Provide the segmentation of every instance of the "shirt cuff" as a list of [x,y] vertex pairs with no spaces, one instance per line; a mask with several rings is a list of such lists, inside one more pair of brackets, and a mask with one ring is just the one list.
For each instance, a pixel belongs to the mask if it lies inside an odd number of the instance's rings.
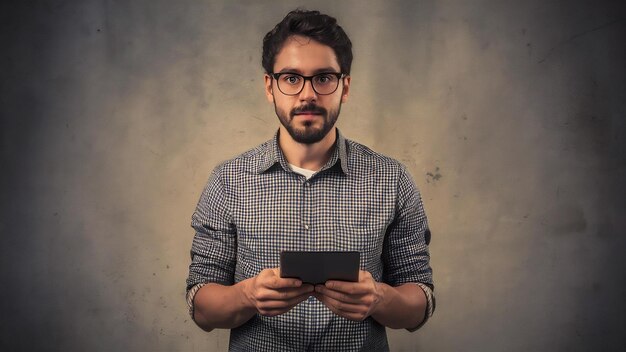
[[425,315],[423,320],[420,324],[413,328],[407,328],[408,332],[413,332],[417,330],[423,326],[429,319],[433,314],[435,307],[435,300],[434,296],[433,291],[430,287],[425,284],[421,283],[415,283],[424,291],[426,298],[426,308]]
[[186,297],[187,304],[189,309],[189,312],[191,319],[195,321],[194,316],[194,300],[195,296],[199,289],[206,285],[206,283],[198,283],[190,288],[187,292]]

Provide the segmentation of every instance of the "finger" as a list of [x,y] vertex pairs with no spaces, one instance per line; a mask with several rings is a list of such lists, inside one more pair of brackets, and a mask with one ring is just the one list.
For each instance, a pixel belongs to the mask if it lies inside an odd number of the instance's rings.
[[[359,309],[355,307],[342,307],[340,304],[337,308],[338,302],[329,297],[321,295],[317,292],[314,296],[321,302],[326,306],[335,314],[350,320],[357,321],[363,321],[368,316],[366,309]],[[354,308],[356,309],[349,309]]]
[[263,286],[274,289],[291,288],[297,288],[302,286],[302,281],[298,279],[290,278],[281,278],[278,276],[272,276],[272,277],[267,279],[267,280],[262,282]]
[[356,304],[343,302],[337,300],[331,297],[326,296],[326,302],[330,305],[336,310],[341,312],[350,313],[362,313],[367,311],[367,308],[360,304]]
[[273,301],[263,302],[257,307],[258,311],[261,315],[268,316],[274,316],[286,313],[292,309],[297,305],[311,296],[308,293],[294,298],[289,301]]
[[338,291],[333,290],[328,288],[323,285],[316,285],[315,291],[329,297],[342,302],[357,304],[361,302],[362,295],[349,295],[345,293]]
[[303,283],[301,287],[306,289],[307,292],[313,292],[314,290],[314,285],[310,284],[305,284]]
[[277,289],[278,288],[294,287],[298,287],[302,286],[301,280],[293,278],[280,278],[280,272],[278,268],[271,268],[269,269],[265,269],[260,272],[257,278],[257,283],[259,286]]
[[[299,287],[303,285],[302,281],[300,279],[294,278],[282,278],[280,274],[280,268],[273,268],[269,270],[273,273],[273,276],[278,279],[274,281],[277,283],[275,284],[280,286],[281,287]],[[279,287],[274,287],[277,288]]]
[[359,273],[359,282],[361,282],[369,280],[373,280],[373,277],[370,272],[362,270],[360,270]]
[[283,309],[287,308],[289,309],[300,303],[305,300],[312,295],[310,293],[306,293],[286,300],[273,300],[265,301],[261,302],[260,307],[266,309]]
[[314,287],[312,285],[308,285],[304,286],[295,288],[287,288],[277,289],[273,292],[277,292],[279,296],[284,298],[285,299],[289,299],[298,295],[305,294],[309,294],[314,291]]
[[356,295],[369,293],[371,289],[369,283],[363,283],[359,282],[359,283],[343,281],[333,280],[328,280],[324,286],[329,289],[351,295]]
[[277,289],[265,288],[261,289],[257,295],[257,300],[261,301],[278,300],[289,300],[295,297],[302,295],[309,295],[314,289],[312,285],[305,285],[305,286],[294,288],[287,288]]
[[355,305],[363,308],[364,310],[369,311],[378,303],[376,294],[349,295],[339,292],[328,289],[321,285],[317,285],[316,288],[316,295],[322,295],[331,298],[336,301],[341,303]]
[[308,292],[306,293],[293,299],[289,308],[290,309],[294,307],[300,303],[310,298],[312,294],[312,292]]
[[280,292],[278,293],[278,297],[271,300],[280,301],[286,301],[284,302],[290,301],[297,300],[301,298],[305,299],[312,295],[313,290],[297,290],[299,291]]

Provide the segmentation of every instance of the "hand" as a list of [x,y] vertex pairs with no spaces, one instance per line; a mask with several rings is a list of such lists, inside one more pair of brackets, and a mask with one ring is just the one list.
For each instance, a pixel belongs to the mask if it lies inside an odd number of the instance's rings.
[[359,275],[359,282],[352,282],[329,280],[323,285],[319,284],[315,286],[315,292],[314,296],[328,307],[332,311],[338,315],[353,321],[362,321],[374,313],[375,309],[382,300],[383,291],[377,282],[373,278],[369,272],[360,270]]
[[255,308],[258,313],[265,316],[274,316],[282,314],[290,310],[296,305],[309,297],[314,290],[313,286],[309,284],[303,284],[299,279],[285,278],[280,278],[279,268],[263,269],[256,277],[249,279],[244,287],[244,294],[250,305]]

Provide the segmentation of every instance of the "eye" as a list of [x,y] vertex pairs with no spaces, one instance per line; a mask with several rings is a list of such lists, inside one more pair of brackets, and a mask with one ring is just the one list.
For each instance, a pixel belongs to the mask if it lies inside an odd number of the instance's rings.
[[334,81],[337,78],[333,75],[329,74],[321,74],[316,76],[315,77],[315,81],[320,84],[327,84]]
[[287,74],[289,75],[283,75],[283,81],[284,81],[289,84],[294,85],[299,84],[301,77],[297,75]]

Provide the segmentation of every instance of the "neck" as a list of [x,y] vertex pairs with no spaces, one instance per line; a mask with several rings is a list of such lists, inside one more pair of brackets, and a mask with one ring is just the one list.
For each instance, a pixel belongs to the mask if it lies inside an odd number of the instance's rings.
[[279,141],[279,145],[287,161],[291,164],[301,168],[317,171],[321,169],[331,157],[336,139],[336,128],[334,128],[319,142],[312,144],[304,144],[296,142],[289,134],[283,126],[280,126]]

